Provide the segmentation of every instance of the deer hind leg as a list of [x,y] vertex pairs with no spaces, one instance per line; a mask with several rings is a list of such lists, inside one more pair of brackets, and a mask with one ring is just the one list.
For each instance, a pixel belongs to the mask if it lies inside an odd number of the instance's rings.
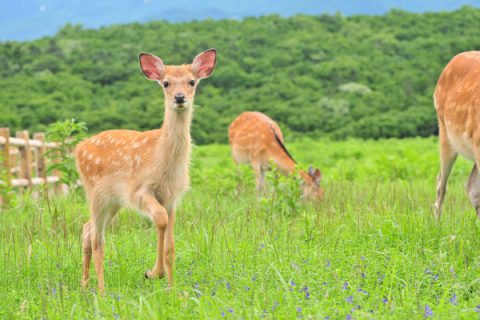
[[89,278],[89,271],[92,254],[92,243],[90,234],[90,230],[91,220],[88,221],[88,222],[84,224],[83,229],[83,234],[82,232],[83,240],[82,247],[83,253],[82,266],[83,274],[81,284],[82,287],[85,288],[87,287]]
[[157,231],[157,255],[155,263],[153,268],[145,273],[145,277],[149,279],[162,278],[165,274],[165,237],[167,226],[169,221],[168,214],[165,208],[158,202],[154,196],[148,193],[144,193],[140,198],[141,208],[139,208],[147,214],[152,221],[156,227]]
[[468,195],[471,203],[475,209],[477,214],[477,217],[480,218],[480,175],[476,165],[475,163],[470,174],[467,182],[465,186]]
[[262,163],[252,163],[252,166],[254,170],[256,178],[256,183],[257,193],[261,194],[264,190],[265,184],[265,168],[260,164]]
[[[105,233],[106,227],[118,210],[118,206],[114,205],[103,205],[99,202],[91,202],[91,211],[92,215],[91,220],[87,223],[89,227],[87,236],[90,238],[90,249],[84,240],[84,253],[91,251],[91,255],[93,255],[94,264],[98,282],[98,288],[101,293],[104,289],[104,270],[103,265],[104,255]],[[84,278],[86,276],[88,281],[88,273],[90,258],[85,254],[84,261]]]
[[169,286],[173,286],[173,279],[174,281],[173,273],[175,258],[175,250],[174,235],[175,213],[175,209],[173,206],[170,210],[169,215],[167,227],[165,237],[165,263],[168,282]]
[[446,131],[442,123],[440,121],[439,126],[439,131],[440,153],[440,171],[437,177],[437,189],[435,205],[435,215],[438,220],[441,216],[443,201],[446,193],[446,189],[447,181],[454,163],[457,157],[457,153],[452,147],[449,141],[447,136]]

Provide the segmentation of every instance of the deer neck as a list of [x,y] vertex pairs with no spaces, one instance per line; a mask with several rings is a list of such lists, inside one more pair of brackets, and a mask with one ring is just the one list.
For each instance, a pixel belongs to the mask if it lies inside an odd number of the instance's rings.
[[280,154],[277,157],[276,161],[275,161],[280,169],[286,174],[292,174],[296,169],[296,163],[282,150]]
[[166,160],[171,160],[178,165],[185,163],[188,163],[191,149],[191,135],[190,130],[193,112],[192,107],[187,107],[183,110],[175,110],[170,106],[166,105],[164,121],[162,128],[162,137],[159,141],[158,154],[158,159],[165,161]]

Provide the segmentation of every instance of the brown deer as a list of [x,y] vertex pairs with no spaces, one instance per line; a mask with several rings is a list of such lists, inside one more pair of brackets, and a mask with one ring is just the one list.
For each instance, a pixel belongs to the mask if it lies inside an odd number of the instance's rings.
[[435,206],[435,216],[440,219],[442,209],[442,205],[446,191],[447,181],[458,153],[475,162],[466,185],[466,190],[472,204],[475,208],[478,217],[480,217],[480,178],[478,170],[480,163],[480,51],[472,51],[458,54],[449,62],[440,75],[434,94],[434,103],[437,113],[439,128],[440,160],[440,172],[437,179],[437,192]]
[[[250,163],[255,171],[257,190],[262,191],[264,187],[264,180],[265,172],[269,167],[269,161],[272,160],[283,174],[290,174],[296,171],[296,163],[286,148],[283,142],[283,135],[278,125],[274,121],[264,114],[259,112],[244,112],[233,121],[229,127],[229,141],[232,149],[232,153],[234,160],[237,164],[243,164]],[[303,180],[302,189],[304,199],[317,200],[323,198],[323,190],[320,185],[321,179],[321,173],[319,169],[314,170],[310,167],[308,173],[302,170],[297,171]]]
[[164,277],[166,271],[169,288],[173,285],[175,209],[182,194],[187,190],[189,183],[188,169],[191,150],[191,139],[190,130],[195,92],[199,81],[210,76],[216,65],[216,49],[210,49],[196,56],[191,65],[165,65],[161,59],[151,54],[141,53],[139,57],[141,70],[148,79],[157,82],[163,89],[165,101],[164,125],[159,129],[143,132],[127,130],[113,130],[100,133],[80,143],[76,149],[77,166],[89,203],[91,218],[83,227],[83,277],[80,285],[86,287],[89,277],[89,269],[92,253],[98,280],[98,287],[101,292],[104,288],[103,261],[104,257],[105,229],[120,207],[132,208],[141,212],[151,219],[157,230],[157,257],[153,268],[145,273],[145,277],[151,279]]

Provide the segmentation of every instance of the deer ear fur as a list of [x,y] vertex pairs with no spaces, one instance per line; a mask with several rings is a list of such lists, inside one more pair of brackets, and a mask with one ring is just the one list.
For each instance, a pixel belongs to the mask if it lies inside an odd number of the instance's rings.
[[165,74],[165,67],[163,61],[159,58],[151,54],[145,53],[141,53],[139,57],[140,67],[143,73],[147,79],[154,81],[163,81]]
[[193,72],[198,79],[208,78],[213,72],[215,68],[216,64],[216,49],[212,48],[197,55],[194,60],[192,64],[192,68]]

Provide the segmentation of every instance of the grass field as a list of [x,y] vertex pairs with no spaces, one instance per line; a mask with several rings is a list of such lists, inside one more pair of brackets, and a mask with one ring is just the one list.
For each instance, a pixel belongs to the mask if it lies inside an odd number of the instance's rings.
[[287,145],[295,158],[305,167],[310,163],[320,166],[324,175],[325,200],[317,207],[299,202],[298,180],[268,173],[268,194],[260,199],[255,196],[253,173],[248,167],[234,168],[227,145],[195,147],[192,162],[192,189],[185,196],[177,214],[175,286],[171,292],[166,291],[166,280],[148,281],[143,278],[144,271],[152,267],[155,257],[155,232],[151,223],[135,213],[122,211],[108,230],[105,263],[106,292],[103,296],[95,294],[96,278],[93,271],[89,290],[83,291],[79,287],[81,271],[80,229],[89,216],[81,194],[39,203],[25,198],[0,214],[0,318],[49,319],[87,318],[126,319],[211,319],[217,318],[240,319],[260,318],[273,319],[420,319],[426,317],[437,319],[480,319],[480,225],[462,187],[472,164],[460,159],[453,171],[445,203],[444,214],[440,222],[433,220],[433,206],[438,165],[436,139],[411,139],[407,140],[319,142],[305,140]]

